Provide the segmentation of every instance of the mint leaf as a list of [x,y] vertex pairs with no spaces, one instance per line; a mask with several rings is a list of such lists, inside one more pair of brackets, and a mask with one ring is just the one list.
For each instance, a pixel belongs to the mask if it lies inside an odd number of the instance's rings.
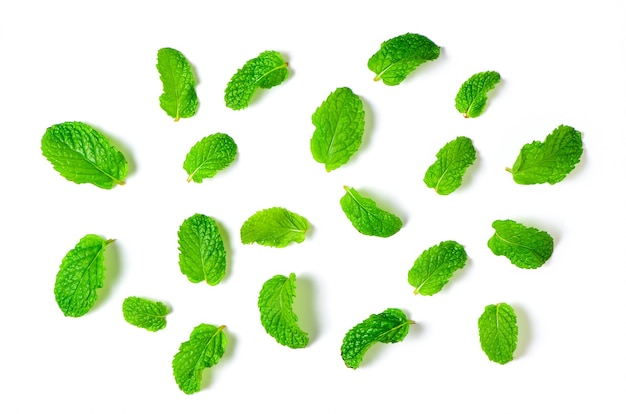
[[201,214],[196,214],[184,220],[179,229],[178,233],[179,255],[179,266],[182,273],[186,275],[189,280],[194,283],[205,281],[212,286],[217,285],[224,277],[226,273],[226,252],[222,237],[216,223],[211,217]]
[[160,97],[160,106],[166,113],[176,121],[182,118],[189,118],[196,114],[198,102],[195,86],[196,82],[190,64],[182,53],[175,49],[171,48],[161,48],[157,54],[157,67],[163,87],[163,92]]
[[389,308],[381,313],[372,315],[349,330],[343,339],[341,350],[341,355],[344,362],[347,367],[355,369],[359,367],[366,352],[377,342],[384,343],[394,343],[402,341],[408,333],[409,325],[415,322],[408,320],[404,312],[399,309],[393,308]]
[[385,84],[391,86],[400,84],[404,79],[420,65],[428,61],[434,60],[438,58],[440,53],[440,48],[428,38],[419,34],[407,33],[382,42],[380,49],[368,60],[368,68],[376,74],[374,81],[382,79]]
[[166,324],[165,316],[169,313],[167,306],[160,302],[134,296],[131,296],[124,299],[122,306],[123,317],[129,324],[154,332],[165,328]]
[[204,138],[195,144],[188,153],[184,162],[183,167],[189,175],[187,181],[189,182],[193,181],[199,183],[204,179],[213,177],[221,170],[229,166],[235,159],[237,152],[237,145],[231,137],[223,133],[215,133]]
[[486,306],[484,311],[478,320],[478,324],[481,347],[490,360],[501,364],[505,364],[513,360],[513,354],[517,346],[518,334],[517,318],[514,309],[509,305],[505,303],[498,303],[500,304]]
[[346,163],[357,151],[361,145],[364,129],[365,115],[362,102],[359,96],[353,93],[350,88],[344,87],[335,89],[316,110],[312,116],[312,123],[316,127],[310,142],[311,153],[316,161],[325,165],[327,171],[333,170]]
[[224,332],[225,327],[224,325],[217,327],[213,325],[202,323],[194,328],[190,335],[189,341],[183,342],[180,346],[179,350],[175,355],[172,362],[173,372],[176,382],[181,390],[187,394],[191,394],[200,391],[202,376],[203,371],[207,368],[211,368],[219,362],[225,352],[227,344],[227,338]]
[[403,223],[399,217],[378,207],[375,201],[369,198],[364,197],[353,188],[344,185],[346,193],[340,200],[340,204],[342,209],[356,230],[365,235],[381,237],[390,237],[399,231],[402,227]]
[[63,258],[59,271],[56,276],[54,291],[56,301],[65,316],[80,317],[87,313],[93,306],[97,299],[97,290],[103,286],[105,276],[104,255],[105,247],[114,240],[105,240],[98,235],[88,234],[81,239]]
[[415,287],[414,294],[420,294],[425,296],[429,296],[438,293],[448,282],[456,270],[462,269],[465,265],[467,260],[467,255],[464,247],[455,241],[444,241],[437,245],[431,247],[423,252],[415,261],[413,267],[409,270],[408,277],[409,284]]
[[463,176],[468,168],[472,165],[476,158],[476,152],[471,140],[466,137],[460,136],[444,145],[436,155],[437,161],[428,168],[425,174],[424,181],[429,188],[433,188],[439,194],[444,195],[448,195],[461,186]]
[[226,106],[234,110],[238,110],[247,108],[257,88],[269,89],[282,83],[288,76],[289,72],[287,68],[288,64],[283,58],[279,52],[273,51],[264,51],[254,58],[247,61],[232,77],[228,83],[226,88],[224,97]]
[[492,225],[495,230],[495,234],[488,240],[488,246],[496,256],[502,255],[506,257],[515,265],[520,268],[529,269],[534,269],[543,265],[552,255],[554,243],[552,238],[547,232],[539,230],[535,228],[525,226],[512,220],[495,220]]
[[282,207],[274,207],[259,211],[245,221],[240,230],[241,243],[246,244],[256,243],[261,245],[280,248],[285,247],[292,242],[301,243],[304,239],[309,226],[307,219]]
[[474,74],[467,80],[463,83],[458,92],[455,101],[456,109],[466,118],[473,118],[477,117],[483,113],[485,109],[487,100],[487,92],[494,88],[500,81],[501,78],[499,73],[494,71],[487,71]]
[[293,300],[295,296],[295,274],[292,272],[288,278],[281,275],[277,275],[268,280],[264,283],[259,295],[258,301],[258,305],[260,312],[261,322],[267,333],[271,336],[279,343],[294,349],[306,347],[309,341],[307,333],[301,330],[297,323],[298,319],[292,308]]
[[516,183],[525,185],[547,183],[554,184],[563,180],[574,168],[581,158],[583,151],[581,133],[570,126],[560,125],[551,134],[547,136],[544,142],[534,141],[523,146],[512,168],[506,170],[511,172]]
[[50,126],[42,137],[41,144],[42,153],[51,163],[54,169],[68,180],[79,184],[89,183],[101,188],[112,189],[116,184],[123,185],[128,171],[128,164],[123,154],[112,146],[108,138],[88,125],[81,122],[66,122]]

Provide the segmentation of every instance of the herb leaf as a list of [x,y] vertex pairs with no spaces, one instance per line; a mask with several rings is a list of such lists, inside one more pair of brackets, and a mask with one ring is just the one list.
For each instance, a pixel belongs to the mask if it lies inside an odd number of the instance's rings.
[[280,248],[285,247],[292,242],[301,243],[304,239],[309,226],[307,219],[282,207],[271,207],[257,212],[245,221],[240,230],[241,243],[246,244],[256,243],[260,245]]
[[189,118],[196,114],[198,102],[195,86],[196,82],[190,64],[182,53],[175,49],[171,48],[161,48],[157,54],[157,67],[163,87],[163,92],[160,97],[160,106],[166,113],[176,121],[182,118]]
[[505,303],[498,303],[500,304],[486,306],[483,313],[478,320],[478,324],[481,347],[490,360],[501,364],[505,364],[513,360],[513,354],[517,346],[518,334],[517,318],[514,309],[509,305]]
[[448,282],[456,270],[461,269],[465,266],[467,259],[467,255],[464,247],[455,241],[444,241],[437,245],[431,247],[423,252],[415,261],[413,267],[409,270],[408,277],[409,284],[415,287],[414,293],[429,296],[438,293]]
[[346,193],[340,200],[340,204],[342,209],[354,227],[361,233],[368,236],[389,237],[398,232],[402,227],[403,223],[399,217],[378,207],[372,199],[364,197],[356,191],[353,187],[344,186]]
[[54,169],[68,180],[79,184],[89,183],[101,188],[112,189],[116,184],[123,185],[128,171],[128,164],[123,154],[112,146],[108,138],[88,125],[81,122],[66,122],[50,126],[42,137],[41,144],[42,153],[51,163]]
[[512,220],[495,220],[492,225],[495,230],[495,234],[488,240],[488,246],[496,256],[502,255],[508,258],[516,267],[527,269],[534,269],[543,265],[552,255],[554,244],[553,239],[547,232],[539,230],[535,228],[525,226]]
[[399,309],[393,308],[389,308],[381,313],[372,315],[349,330],[343,339],[341,350],[341,355],[346,366],[350,368],[357,369],[360,365],[365,354],[375,342],[386,343],[394,343],[402,341],[408,333],[409,325],[415,322],[408,320],[404,312]]
[[105,240],[98,235],[88,234],[79,241],[74,248],[67,253],[63,259],[56,277],[54,292],[56,301],[65,316],[80,317],[87,313],[93,306],[97,299],[97,290],[103,286],[105,275],[104,258],[103,254],[107,245],[114,240]]
[[346,163],[357,151],[361,144],[364,131],[365,115],[362,102],[359,96],[353,93],[350,88],[344,87],[335,89],[316,110],[312,116],[312,123],[316,127],[310,142],[311,153],[316,161],[325,165],[327,171],[333,170]]
[[224,354],[227,346],[227,338],[224,332],[225,326],[217,327],[213,325],[203,323],[195,327],[190,335],[189,341],[183,342],[174,357],[172,363],[174,377],[180,389],[187,394],[192,394],[201,390],[200,389],[203,370],[212,367],[218,363]]
[[221,170],[229,166],[235,159],[237,152],[237,145],[231,137],[223,133],[215,133],[204,138],[195,144],[189,151],[182,166],[189,175],[187,181],[189,182],[193,181],[199,183],[204,179],[213,177]]
[[418,34],[406,33],[383,42],[380,48],[368,61],[368,68],[376,74],[374,81],[382,79],[385,84],[391,86],[400,84],[404,79],[420,65],[428,61],[434,60],[438,58],[440,53],[440,47],[424,36]]
[[456,109],[466,118],[473,118],[477,117],[483,113],[485,109],[487,100],[487,92],[494,88],[500,81],[501,78],[499,73],[494,71],[487,71],[474,74],[467,80],[463,83],[458,92],[455,101]]
[[273,51],[264,51],[254,58],[247,61],[232,77],[227,85],[224,98],[226,106],[234,110],[238,110],[247,108],[257,88],[269,89],[282,83],[288,76],[289,72],[287,68],[288,64],[283,58],[279,52]]
[[516,183],[525,185],[547,183],[554,184],[563,180],[574,168],[581,158],[583,151],[581,133],[570,126],[561,125],[545,138],[544,142],[535,141],[523,146],[517,159],[511,169],[507,168],[507,171],[511,172]]
[[438,194],[447,195],[451,193],[461,186],[463,176],[468,168],[472,165],[476,158],[476,151],[471,140],[465,136],[460,136],[444,145],[436,155],[437,161],[428,168],[425,174],[424,181],[427,186],[434,189]]
[[167,306],[160,302],[134,296],[129,296],[123,301],[122,310],[124,319],[130,324],[147,330],[153,332],[163,329],[166,325],[166,321],[165,317],[169,312]]
[[216,223],[211,217],[201,214],[195,214],[183,221],[178,232],[179,256],[179,266],[182,273],[186,275],[189,280],[194,283],[205,281],[212,286],[217,285],[224,277],[226,273],[226,252],[223,241]]
[[294,349],[306,347],[309,341],[308,334],[300,329],[297,323],[298,319],[296,314],[292,310],[293,299],[295,296],[295,274],[292,272],[288,278],[281,275],[277,275],[268,280],[264,283],[259,295],[258,301],[258,305],[260,312],[261,322],[267,333],[271,336],[279,343]]

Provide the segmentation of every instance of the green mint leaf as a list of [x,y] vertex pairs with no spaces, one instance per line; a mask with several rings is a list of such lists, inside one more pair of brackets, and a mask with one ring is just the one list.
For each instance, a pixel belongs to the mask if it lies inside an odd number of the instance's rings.
[[551,134],[547,136],[544,142],[534,141],[523,146],[517,159],[512,168],[506,170],[511,172],[516,183],[525,185],[547,183],[554,184],[563,180],[574,168],[582,156],[583,150],[581,133],[570,126],[560,125]]
[[88,125],[81,122],[66,122],[50,126],[46,131],[41,140],[41,149],[43,154],[51,163],[54,169],[68,180],[79,184],[89,183],[101,188],[112,189],[116,184],[123,185],[128,171],[128,164],[123,154],[112,146],[108,138]]
[[133,296],[131,296],[124,299],[122,306],[123,318],[130,324],[147,330],[153,332],[160,330],[166,327],[166,316],[169,312],[168,307],[160,302]]
[[467,260],[467,255],[464,247],[455,241],[444,241],[437,245],[431,247],[423,252],[415,261],[413,267],[409,270],[408,277],[409,284],[416,288],[414,293],[429,296],[438,293],[448,282],[456,270],[462,269],[465,265]]
[[483,113],[486,107],[487,97],[487,92],[494,88],[500,81],[501,78],[499,73],[494,71],[487,71],[474,74],[467,80],[463,83],[458,92],[455,101],[456,109],[466,118],[473,118],[477,117]]
[[451,193],[461,186],[463,176],[468,168],[472,165],[476,158],[476,152],[472,142],[469,138],[460,136],[444,145],[436,155],[437,159],[427,170],[425,174],[424,181],[427,186],[434,189],[438,194],[447,195]]
[[172,48],[161,48],[157,54],[157,67],[163,87],[163,92],[160,97],[160,106],[165,112],[177,122],[181,118],[189,118],[195,115],[198,107],[198,101],[195,87],[196,82],[190,64],[182,53]]
[[225,326],[217,327],[213,325],[203,323],[195,327],[191,333],[189,340],[181,344],[178,353],[173,357],[172,365],[174,377],[180,389],[187,394],[191,394],[200,391],[202,376],[203,371],[207,368],[211,368],[219,362],[225,352],[227,344],[227,338],[224,332]]
[[291,273],[288,278],[281,275],[277,275],[268,280],[264,283],[259,295],[258,301],[258,305],[260,312],[261,322],[267,333],[271,336],[279,343],[294,349],[306,347],[309,341],[308,334],[299,328],[297,323],[298,319],[292,308],[293,300],[295,296],[295,274]]
[[105,247],[114,240],[105,240],[98,235],[88,234],[81,239],[63,258],[59,271],[56,276],[54,291],[56,301],[65,316],[80,317],[87,313],[93,306],[97,299],[97,290],[103,286],[105,276],[104,255]]
[[217,285],[224,277],[226,273],[226,252],[222,237],[216,223],[211,217],[201,214],[196,214],[184,220],[179,229],[178,233],[179,255],[179,266],[182,273],[186,275],[189,280],[194,283],[205,281],[212,286]]
[[505,364],[513,360],[513,354],[517,346],[518,334],[517,318],[514,309],[509,305],[505,303],[498,303],[500,304],[486,306],[484,311],[478,320],[478,324],[481,347],[490,360],[501,364]]
[[258,211],[245,221],[240,230],[241,243],[246,244],[256,243],[260,245],[280,248],[285,247],[292,242],[301,243],[305,238],[306,233],[310,226],[307,219],[282,207],[273,207],[264,210]]
[[404,312],[399,309],[394,308],[390,308],[378,314],[373,314],[369,317],[349,330],[343,339],[341,350],[341,355],[344,362],[347,367],[355,369],[359,367],[366,352],[377,342],[384,343],[394,343],[402,341],[408,333],[409,325],[415,322],[408,320]]
[[346,193],[340,200],[341,207],[345,214],[357,231],[364,235],[382,237],[389,237],[397,233],[402,227],[403,223],[399,217],[378,207],[375,201],[369,198],[363,197],[358,191],[351,187],[344,186]]
[[204,138],[195,144],[188,153],[184,162],[183,167],[189,175],[187,181],[189,182],[193,181],[199,183],[204,179],[213,177],[221,170],[229,166],[234,160],[237,154],[237,145],[231,137],[223,133],[215,133]]
[[374,80],[377,81],[382,79],[385,84],[391,86],[400,84],[404,79],[420,65],[428,61],[434,60],[438,58],[440,53],[440,47],[424,36],[418,34],[406,33],[383,42],[380,48],[368,61],[368,68],[376,74]]
[[288,64],[283,58],[279,52],[273,51],[264,51],[254,58],[247,61],[232,77],[228,83],[226,88],[224,97],[226,106],[234,110],[239,110],[248,107],[251,100],[257,88],[269,89],[282,83],[288,76],[289,72],[287,68]]
[[358,95],[354,94],[350,88],[344,87],[335,89],[316,110],[312,116],[312,123],[316,128],[310,141],[310,147],[313,157],[316,161],[325,165],[327,171],[333,170],[346,163],[358,150],[362,142],[362,137],[364,132],[365,114],[362,101]]
[[495,230],[495,234],[488,240],[488,246],[495,255],[507,257],[515,266],[525,269],[534,269],[540,267],[551,257],[554,245],[553,239],[547,232],[539,230],[535,228],[525,226],[512,220],[495,220],[492,225]]

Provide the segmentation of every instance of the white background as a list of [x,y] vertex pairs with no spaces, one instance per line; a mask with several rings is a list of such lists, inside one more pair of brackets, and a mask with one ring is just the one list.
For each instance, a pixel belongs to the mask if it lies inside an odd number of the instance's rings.
[[[624,306],[624,181],[626,94],[626,7],[622,1],[392,1],[133,2],[5,1],[0,8],[1,217],[0,302],[3,308],[0,347],[1,413],[57,412],[344,412],[623,413],[626,381]],[[128,158],[131,166],[126,185],[108,191],[64,180],[41,154],[40,137],[53,124],[71,120],[86,122],[109,136]],[[346,165],[328,174],[310,155],[311,115],[331,91],[347,85],[364,100],[367,126],[361,151]],[[65,318],[54,301],[53,286],[62,257],[88,232],[117,240],[106,251],[107,277],[94,309],[81,318]],[[584,155],[574,171],[557,185],[520,186],[507,173],[524,143],[543,139],[560,123],[573,126],[583,133]],[[178,268],[177,231],[183,220],[196,212],[213,216],[224,234],[229,255],[227,276],[217,287],[190,283]],[[275,274],[297,274],[296,314],[312,340],[306,349],[294,350],[278,345],[261,327],[256,302],[262,283]],[[190,396],[180,392],[171,373],[171,359],[198,323],[225,324],[230,346],[220,364],[205,372],[202,391]],[[366,62],[384,40],[409,32],[424,34],[443,48],[439,60],[422,65],[398,87],[375,82]],[[556,239],[553,257],[538,270],[520,270],[486,248],[493,220],[510,218],[547,231]],[[161,84],[155,67],[158,48],[180,49],[195,68],[200,105],[197,116],[175,123],[158,107]],[[354,324],[389,307],[400,307],[415,323],[403,343],[373,346],[358,370],[345,368],[339,350],[343,336]],[[283,85],[258,93],[248,109],[232,112],[222,102],[225,84],[244,62],[265,50],[278,50],[289,62],[291,73]],[[313,226],[305,242],[282,249],[240,244],[239,227],[255,210],[282,205],[306,217]],[[440,293],[431,297],[414,296],[406,274],[422,250],[449,238],[466,246],[469,262]],[[504,301],[517,311],[520,337],[514,361],[503,366],[490,362],[480,348],[476,321],[486,305]],[[479,155],[459,190],[444,198],[425,186],[422,177],[442,145],[460,135],[471,137]],[[404,228],[388,240],[358,234],[338,207],[344,185],[353,186],[403,218]],[[182,161],[193,144],[213,132],[227,132],[239,145],[238,159],[227,169],[201,184],[187,183]],[[483,70],[498,70],[503,80],[489,96],[487,111],[477,119],[464,119],[453,106],[457,89],[470,75]],[[151,333],[125,323],[120,304],[130,294],[163,301],[173,309],[162,332]]]

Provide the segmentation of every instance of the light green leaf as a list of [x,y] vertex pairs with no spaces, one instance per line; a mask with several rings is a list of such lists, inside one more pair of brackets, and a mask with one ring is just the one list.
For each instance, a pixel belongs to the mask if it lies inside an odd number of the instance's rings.
[[195,115],[198,107],[198,101],[195,86],[196,82],[190,64],[182,53],[175,49],[171,48],[161,48],[157,54],[157,67],[163,87],[163,92],[160,97],[160,106],[166,113],[176,121],[182,118],[189,118]]
[[226,273],[226,252],[222,237],[216,223],[211,217],[201,214],[195,214],[182,222],[178,232],[179,254],[179,264],[181,272],[193,283],[204,281],[213,286],[218,284],[224,277]]
[[518,333],[517,319],[514,309],[509,305],[505,303],[498,303],[500,304],[486,306],[483,314],[479,317],[478,324],[481,347],[490,360],[501,364],[505,364],[513,360],[513,354],[517,347]]
[[455,101],[456,109],[467,118],[473,118],[477,117],[483,113],[485,109],[487,100],[487,92],[494,88],[500,81],[501,78],[499,73],[494,71],[487,71],[474,74],[467,80],[463,83],[458,92]]
[[316,161],[325,165],[327,171],[333,170],[346,163],[358,150],[362,142],[365,122],[365,114],[362,101],[358,95],[354,94],[350,88],[344,87],[335,89],[316,110],[312,116],[312,123],[316,127],[310,142],[311,153]]
[[166,321],[165,317],[169,312],[168,307],[160,302],[134,296],[129,296],[123,301],[122,308],[124,319],[130,324],[147,330],[153,332],[160,330],[166,327]]
[[389,237],[398,232],[402,227],[403,223],[399,217],[378,207],[375,201],[369,198],[364,197],[353,188],[344,185],[346,193],[340,200],[340,204],[342,209],[354,227],[361,233],[368,236]]
[[429,188],[433,188],[438,194],[447,195],[451,193],[461,186],[463,176],[468,168],[472,165],[476,158],[476,152],[471,140],[466,137],[460,136],[444,145],[436,155],[437,161],[428,168],[425,174],[424,181]]
[[547,232],[539,230],[535,228],[525,226],[512,220],[495,220],[492,225],[495,230],[495,234],[488,240],[488,246],[496,256],[502,255],[508,258],[516,267],[527,269],[534,269],[543,265],[552,255],[554,244],[553,239]]
[[229,166],[234,160],[237,154],[237,145],[231,137],[223,133],[215,133],[204,138],[195,144],[188,153],[184,162],[183,167],[189,175],[187,181],[189,182],[193,181],[199,183],[204,179],[213,177],[221,170]]
[[101,188],[112,189],[116,184],[123,185],[128,171],[128,164],[123,154],[112,146],[108,138],[88,125],[81,122],[65,122],[51,126],[47,129],[41,140],[41,147],[43,155],[50,161],[54,169],[67,179],[78,184],[89,183]]
[[285,247],[291,242],[300,243],[304,241],[306,233],[309,228],[309,222],[303,217],[282,207],[273,207],[257,212],[245,221],[240,230],[241,240],[243,244],[247,244],[256,243],[261,245],[280,248]]
[[409,284],[415,287],[414,293],[429,296],[438,293],[448,282],[456,270],[462,269],[465,265],[467,260],[467,255],[463,246],[454,241],[445,241],[426,250],[415,260],[413,267],[409,270],[408,277]]
[[258,305],[260,312],[261,322],[267,333],[271,336],[279,343],[294,349],[306,347],[309,341],[308,334],[301,329],[297,323],[298,319],[292,308],[293,300],[295,296],[295,274],[292,272],[288,278],[281,275],[277,275],[268,280],[264,283],[259,295],[258,301]]

